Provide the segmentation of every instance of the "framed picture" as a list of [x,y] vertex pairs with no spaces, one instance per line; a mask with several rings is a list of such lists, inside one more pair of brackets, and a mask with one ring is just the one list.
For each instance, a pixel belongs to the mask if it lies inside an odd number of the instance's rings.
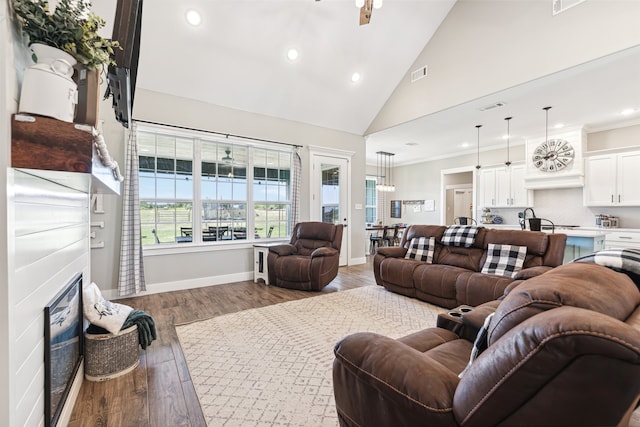
[[390,217],[393,218],[401,218],[402,202],[401,200],[392,200],[391,203]]
[[68,284],[44,309],[44,325],[45,347],[44,351],[45,371],[45,426],[50,427],[56,426],[61,412],[83,357],[82,274],[78,273]]

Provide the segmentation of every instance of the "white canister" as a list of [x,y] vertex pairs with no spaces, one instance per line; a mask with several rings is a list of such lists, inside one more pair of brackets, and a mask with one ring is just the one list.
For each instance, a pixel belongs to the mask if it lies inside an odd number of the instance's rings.
[[19,107],[19,112],[36,114],[51,117],[68,122],[73,122],[76,105],[78,101],[77,85],[69,76],[69,70],[71,66],[68,62],[61,59],[56,59],[51,64],[39,63],[27,68],[25,72],[21,91]]

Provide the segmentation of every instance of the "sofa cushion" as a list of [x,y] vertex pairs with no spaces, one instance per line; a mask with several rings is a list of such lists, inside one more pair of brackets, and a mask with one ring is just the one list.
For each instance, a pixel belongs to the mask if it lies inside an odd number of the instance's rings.
[[567,305],[586,309],[605,314],[624,322],[640,304],[640,293],[631,279],[622,273],[618,273],[608,268],[594,264],[582,263],[570,263],[558,267],[544,274],[524,281],[508,293],[497,309],[489,329],[489,346],[514,327],[527,319],[544,311]]
[[399,247],[407,248],[412,239],[418,237],[435,237],[436,242],[440,241],[442,235],[446,229],[446,226],[436,225],[411,225],[404,231]]
[[432,263],[435,249],[435,237],[426,238],[428,237],[420,237],[418,238],[413,238],[405,255],[405,258],[409,259],[413,259],[426,262],[427,263]]
[[521,270],[526,256],[527,246],[520,246],[501,244],[497,244],[489,243],[485,262],[481,271],[482,273],[498,275],[509,277],[514,277],[517,272]]
[[475,226],[459,226],[449,226],[444,232],[441,241],[442,245],[448,246],[469,247],[473,246],[479,227]]

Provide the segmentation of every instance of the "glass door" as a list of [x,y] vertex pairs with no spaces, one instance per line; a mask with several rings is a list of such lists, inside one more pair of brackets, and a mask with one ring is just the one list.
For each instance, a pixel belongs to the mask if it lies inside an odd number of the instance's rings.
[[340,257],[340,265],[348,265],[348,183],[347,176],[348,160],[346,159],[315,155],[313,165],[313,196],[312,194],[313,207],[311,215],[312,220],[344,225],[343,236]]

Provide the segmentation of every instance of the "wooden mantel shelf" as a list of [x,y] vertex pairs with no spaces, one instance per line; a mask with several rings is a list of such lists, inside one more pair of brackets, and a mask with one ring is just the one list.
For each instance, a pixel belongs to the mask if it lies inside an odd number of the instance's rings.
[[91,174],[92,180],[92,191],[101,193],[120,194],[120,182],[114,178],[112,170],[101,162],[94,144],[91,126],[65,122],[56,119],[34,115],[17,114],[12,117],[12,137],[11,164],[13,168],[82,173]]

